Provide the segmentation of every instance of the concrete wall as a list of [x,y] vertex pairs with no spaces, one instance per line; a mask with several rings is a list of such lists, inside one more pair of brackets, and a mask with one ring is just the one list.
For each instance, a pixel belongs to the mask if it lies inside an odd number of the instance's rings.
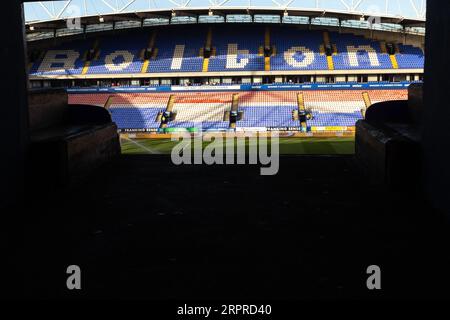
[[56,123],[62,123],[65,121],[67,104],[68,104],[68,96],[65,92],[65,90],[50,90],[52,91],[45,92],[41,94],[37,91],[28,95],[29,99],[29,125],[31,131],[49,127]]
[[26,46],[24,39],[23,13],[21,5],[16,1],[6,1],[2,3],[4,12],[8,12],[0,20],[0,28],[5,31],[2,36],[2,47],[0,51],[0,58],[2,62],[2,71],[4,75],[1,81],[3,103],[2,104],[1,124],[2,132],[5,136],[2,142],[2,148],[0,160],[0,164],[3,188],[0,197],[0,209],[22,202],[21,198],[24,194],[24,190],[25,186],[24,177],[26,157],[28,152],[28,135],[27,84],[26,66],[25,64],[26,56],[25,52]]
[[425,107],[423,133],[423,146],[425,158],[425,176],[428,195],[435,207],[446,213],[450,219],[450,125],[449,84],[448,77],[450,70],[450,21],[448,17],[450,13],[450,2],[444,1],[427,1],[427,37],[426,41],[427,53],[425,67],[424,100]]

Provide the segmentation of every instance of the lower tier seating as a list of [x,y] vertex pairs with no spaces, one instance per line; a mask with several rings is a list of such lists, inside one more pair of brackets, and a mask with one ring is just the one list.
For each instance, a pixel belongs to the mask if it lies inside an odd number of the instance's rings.
[[237,127],[244,127],[248,128],[255,127],[281,127],[299,127],[300,125],[299,121],[294,121],[292,118],[292,111],[298,108],[293,104],[290,106],[259,106],[243,107],[239,109],[244,112],[244,119],[237,122]]
[[[167,128],[181,128],[200,127],[204,130],[222,130],[230,127],[230,122],[225,115],[231,111],[233,95],[237,93],[239,98],[238,111],[241,116],[236,123],[236,128],[293,128],[300,127],[299,121],[293,119],[293,112],[298,109],[297,100],[298,91],[251,91],[247,92],[227,92],[147,93],[93,94],[69,94],[69,104],[85,104],[103,106],[109,110],[119,129],[126,130],[157,129],[161,125],[158,115],[166,110],[171,94],[175,97],[172,111],[176,115],[174,120],[168,122]],[[315,90],[303,91],[304,103],[306,109],[313,117],[306,122],[309,128],[337,127],[354,127],[356,122],[363,118],[363,111],[366,106],[362,93],[367,92],[372,103],[395,100],[407,100],[407,89],[400,90]]]
[[110,110],[113,121],[117,124],[118,128],[123,129],[148,129],[157,128],[160,126],[160,122],[157,122],[157,117],[160,112],[164,111],[164,108],[140,108],[124,107],[118,106],[110,109]]

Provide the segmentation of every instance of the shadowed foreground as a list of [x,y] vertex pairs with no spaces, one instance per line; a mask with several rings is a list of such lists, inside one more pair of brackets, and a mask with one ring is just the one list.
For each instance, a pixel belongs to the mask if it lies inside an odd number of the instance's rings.
[[[27,227],[24,254],[28,263],[36,266],[26,271],[26,292],[29,297],[43,298],[54,297],[183,299],[203,298],[208,299],[244,298],[265,299],[346,298],[425,298],[449,296],[445,291],[448,280],[448,238],[443,235],[443,223],[425,207],[420,196],[385,191],[369,187],[359,175],[352,157],[281,157],[280,173],[275,176],[259,176],[259,166],[173,166],[168,156],[130,156],[125,156],[96,172],[87,183],[59,196],[49,194],[32,202],[36,214]],[[73,263],[82,268],[82,291],[72,293],[66,289],[66,267]],[[366,287],[366,268],[374,263],[382,269],[382,292],[369,292]],[[43,208],[44,213],[38,214],[37,208]]]

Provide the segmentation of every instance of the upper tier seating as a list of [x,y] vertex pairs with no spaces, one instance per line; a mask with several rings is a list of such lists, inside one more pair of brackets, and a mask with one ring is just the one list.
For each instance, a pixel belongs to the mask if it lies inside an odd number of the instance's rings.
[[147,46],[148,38],[144,35],[138,34],[140,35],[129,35],[121,37],[119,42],[116,37],[106,37],[100,40],[99,43],[100,56],[96,59],[92,60],[89,69],[88,74],[108,74],[131,73],[138,73],[141,71],[143,62],[140,58],[140,51]]
[[84,67],[83,54],[93,46],[92,41],[75,40],[71,42],[54,47],[44,52],[42,59],[37,60],[31,67],[30,74],[35,75],[77,75],[81,74]]
[[400,53],[396,55],[400,70],[401,69],[420,69],[424,67],[424,62],[425,58],[422,49],[418,48],[408,45],[399,45]]
[[156,35],[155,47],[158,51],[155,59],[150,59],[149,67],[147,72],[155,73],[176,72],[198,72],[202,71],[203,57],[200,57],[200,48],[204,46],[206,35],[206,29],[197,30],[188,28],[184,29],[181,33],[179,29],[171,29],[167,30],[163,29],[159,30]]
[[251,71],[264,70],[264,56],[258,55],[259,49],[264,43],[264,29],[260,27],[251,26],[243,28],[239,26],[232,26],[225,28],[214,28],[212,38],[212,45],[216,50],[216,55],[210,58],[209,67],[209,71]]
[[330,35],[332,43],[336,44],[337,50],[337,54],[333,56],[334,65],[336,70],[367,69],[392,69],[393,67],[389,55],[386,53],[381,53],[381,47],[379,42],[369,40],[361,36],[357,36],[350,34],[340,34],[333,31]]
[[[86,51],[93,48],[94,43],[98,43],[99,57],[91,61],[87,74],[132,74],[144,72],[153,73],[182,72],[201,72],[203,63],[202,49],[205,45],[209,26],[192,25],[162,28],[155,30],[154,55],[149,60],[148,67],[143,69],[144,64],[142,53],[148,47],[154,31],[139,31],[129,34],[107,35],[97,39],[75,40],[48,50],[43,58],[36,60],[30,70],[31,75],[74,75],[81,74],[85,63],[84,58]],[[265,71],[265,61],[261,51],[265,43],[265,26],[245,25],[223,25],[212,27],[212,55],[209,60],[208,71],[213,72],[236,71]],[[270,42],[274,52],[270,59],[270,71],[289,70],[328,70],[327,58],[320,49],[324,42],[323,32],[302,30],[291,26],[275,26],[270,26]],[[337,47],[337,54],[332,57],[335,69],[340,70],[371,69],[393,69],[389,54],[381,52],[381,46],[379,42],[369,40],[361,36],[330,32],[330,42]],[[396,55],[399,67],[403,69],[422,69],[424,64],[424,56],[421,49],[410,46],[399,45],[400,53]]]
[[310,31],[300,30],[288,32],[282,27],[273,27],[271,35],[272,43],[275,44],[276,53],[271,59],[271,70],[327,70],[328,68],[327,60],[325,55],[320,55],[319,49],[323,42],[322,33],[318,31]]

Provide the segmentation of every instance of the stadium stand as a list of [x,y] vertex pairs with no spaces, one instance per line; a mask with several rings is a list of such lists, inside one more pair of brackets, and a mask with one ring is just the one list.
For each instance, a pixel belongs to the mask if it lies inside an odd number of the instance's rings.
[[100,40],[99,49],[100,47],[100,56],[92,61],[87,74],[107,74],[130,73],[138,73],[141,71],[143,62],[139,57],[139,52],[146,47],[146,37],[142,35],[128,35],[125,37],[121,37],[119,42],[116,37],[106,37]]
[[396,56],[399,66],[399,68],[403,69],[416,68],[423,68],[424,64],[425,58],[423,51],[419,48],[407,45],[399,45],[399,52]]
[[247,92],[241,95],[239,109],[245,114],[242,120],[237,122],[237,127],[251,128],[276,127],[299,127],[299,122],[292,119],[292,111],[297,109],[295,92],[291,91],[282,91],[278,92],[275,91],[271,92]]
[[209,67],[209,71],[251,71],[264,70],[264,57],[259,55],[258,56],[259,48],[264,42],[264,28],[258,27],[250,27],[243,32],[242,29],[236,26],[233,26],[229,28],[214,28],[212,39],[212,44],[216,49],[216,56],[210,57]]
[[[305,92],[305,107],[311,110],[313,117],[308,123],[311,127],[350,127],[355,125],[356,121],[363,119],[363,115],[362,111],[366,107],[363,95],[365,91],[355,90],[338,90],[334,91],[309,91]],[[368,94],[372,103],[377,103],[382,101],[397,100],[407,100],[407,90],[370,90]]]
[[362,95],[359,91],[334,91],[325,93],[322,91],[313,91],[311,92],[305,92],[305,107],[311,110],[313,117],[307,124],[313,127],[324,127],[347,126],[354,126],[357,120],[362,119],[362,115],[361,110],[364,109],[365,105]]
[[[422,69],[424,64],[424,57],[422,49],[407,45],[395,45],[396,52],[390,55],[386,50],[386,44],[348,33],[326,32],[310,30],[300,30],[283,26],[273,26],[269,27],[249,25],[244,29],[238,26],[229,25],[218,27],[184,26],[184,33],[176,29],[161,29],[133,34],[100,37],[94,40],[78,40],[47,50],[42,58],[36,59],[30,70],[32,76],[51,75],[76,75],[82,73],[87,52],[98,45],[98,54],[86,67],[86,73],[90,75],[101,74],[123,74],[185,72],[207,72],[315,70],[383,70],[397,68],[396,59],[400,69]],[[145,49],[152,49],[152,56],[146,60],[142,56]],[[207,44],[211,45],[210,57],[204,57],[204,50]],[[332,56],[326,52],[324,45],[333,47]],[[154,42],[149,40],[155,35]],[[148,48],[151,42],[154,48]]]
[[169,97],[165,94],[152,94],[151,96],[139,94],[120,94],[112,96],[112,103],[109,108],[113,120],[118,126],[120,128],[134,130],[157,128],[161,125],[157,118],[158,114],[164,111]]
[[176,113],[176,119],[169,123],[168,127],[177,128],[196,127],[201,125],[203,129],[225,129],[229,127],[229,121],[224,121],[224,113],[231,110],[232,94],[226,93],[189,93],[185,94],[177,95],[172,112]]
[[357,36],[350,34],[341,34],[334,32],[331,33],[331,42],[336,44],[337,52],[333,57],[334,66],[336,70],[370,69],[392,69],[393,67],[389,55],[381,52],[380,42],[372,41],[361,36]]
[[157,52],[156,57],[150,60],[149,67],[146,72],[160,73],[171,72],[198,72],[202,71],[203,58],[200,54],[200,49],[204,44],[206,37],[206,30],[202,29],[203,32],[199,32],[193,29],[188,28],[182,33],[177,30],[161,30],[157,33],[155,46],[156,44]]
[[[175,120],[168,122],[168,128],[183,128],[200,127],[204,130],[221,130],[229,128],[230,122],[225,120],[225,113],[231,109],[234,92],[191,92],[187,93],[140,93],[90,94],[69,94],[69,104],[106,105],[110,101],[108,108],[119,129],[128,130],[156,129],[161,126],[157,116],[164,111],[172,94],[175,98],[172,111],[176,114]],[[386,90],[311,90],[303,91],[305,109],[313,116],[307,122],[308,127],[313,130],[338,130],[342,128],[355,126],[356,121],[362,119],[366,105],[364,94],[367,93],[369,100],[374,104],[378,102],[407,99],[407,90],[403,89],[396,90],[392,89]],[[294,130],[300,129],[300,122],[293,119],[293,112],[298,109],[297,95],[299,91],[244,91],[237,93],[239,99],[238,110],[243,116],[236,123],[236,128],[290,128]]]
[[271,70],[327,70],[328,68],[327,60],[325,55],[321,55],[318,50],[322,43],[321,32],[317,31],[305,31],[287,32],[284,28],[278,27],[274,27],[272,33],[272,37],[275,44],[276,52],[271,59]]
[[37,60],[31,67],[30,74],[35,75],[76,75],[81,74],[84,66],[83,53],[90,49],[92,44],[91,41],[76,40],[69,43],[60,45],[44,52],[42,58]]

